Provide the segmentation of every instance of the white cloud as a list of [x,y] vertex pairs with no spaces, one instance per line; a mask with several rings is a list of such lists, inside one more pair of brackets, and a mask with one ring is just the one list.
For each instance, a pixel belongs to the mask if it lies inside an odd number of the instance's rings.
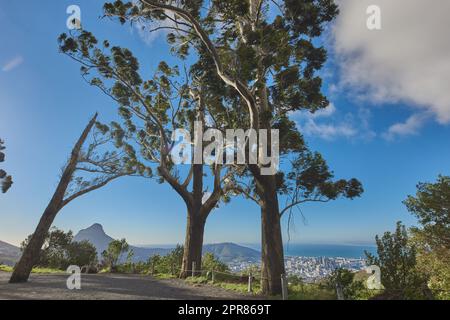
[[427,118],[427,115],[423,114],[414,114],[408,118],[405,122],[393,124],[383,136],[386,140],[392,140],[397,137],[404,136],[416,135],[417,134]]
[[[390,128],[388,134],[407,134],[420,128],[419,123],[423,123],[422,112],[431,114],[442,124],[450,124],[450,42],[448,34],[450,27],[450,0],[339,0],[340,14],[333,31],[335,52],[341,71],[341,89],[350,90],[352,95],[364,98],[376,103],[401,102],[409,104],[418,114],[414,115],[403,124],[396,124]],[[367,30],[366,21],[368,17],[366,13],[367,6],[376,4],[381,8],[382,30]]]
[[331,141],[340,138],[356,138],[356,137],[368,139],[373,138],[375,134],[370,128],[369,125],[370,111],[362,108],[355,114],[348,113],[343,115],[338,113],[334,104],[330,102],[330,105],[326,108],[313,113],[307,111],[295,112],[293,117],[297,122],[300,131],[306,136],[317,137],[322,139]]
[[347,138],[356,136],[357,131],[351,124],[347,123],[331,124],[323,123],[318,123],[313,119],[309,119],[304,123],[300,125],[301,130],[305,135],[318,137],[327,140],[333,140],[339,137],[345,137]]
[[3,72],[7,72],[11,71],[21,65],[24,61],[23,57],[19,55],[10,60],[2,66],[2,70]]

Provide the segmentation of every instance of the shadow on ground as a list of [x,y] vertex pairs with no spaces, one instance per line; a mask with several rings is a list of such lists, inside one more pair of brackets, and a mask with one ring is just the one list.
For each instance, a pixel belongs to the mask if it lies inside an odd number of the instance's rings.
[[16,284],[8,284],[10,273],[0,272],[0,299],[33,299],[43,300],[47,299],[66,300],[82,300],[99,299],[103,300],[116,299],[120,300],[165,299],[180,299],[184,300],[199,299],[257,299],[258,297],[248,295],[244,295],[207,285],[195,287],[186,283],[180,279],[158,280],[149,276],[135,275],[101,274],[83,274],[81,280],[81,290],[71,290],[67,289],[66,283],[68,275],[60,274],[56,275],[32,274],[28,283]]

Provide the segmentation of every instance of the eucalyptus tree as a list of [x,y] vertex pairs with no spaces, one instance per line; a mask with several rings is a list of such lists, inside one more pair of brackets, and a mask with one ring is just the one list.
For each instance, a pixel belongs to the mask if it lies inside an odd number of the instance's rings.
[[[0,181],[2,193],[5,193],[9,190],[13,183],[12,178],[12,176],[8,174],[5,170],[1,169],[0,170]],[[3,151],[6,147],[4,146],[4,142],[1,138],[0,141],[0,162],[4,162],[5,160],[5,154]]]
[[[83,131],[73,148],[67,162],[62,171],[58,185],[39,222],[34,232],[30,237],[19,261],[16,265],[10,279],[10,283],[26,282],[34,265],[38,262],[41,249],[51,226],[58,213],[67,205],[78,197],[98,189],[106,185],[110,182],[120,177],[137,174],[143,175],[146,168],[137,161],[133,153],[128,148],[120,148],[116,150],[117,146],[115,133],[109,131],[108,127],[96,121],[98,115],[95,114]],[[89,145],[84,147],[89,138]],[[109,150],[113,147],[113,151]]]
[[[169,30],[168,41],[172,46],[172,50],[184,58],[190,54],[190,48],[194,48],[201,60],[199,66],[203,72],[217,81],[207,81],[206,86],[218,87],[218,82],[231,89],[229,96],[234,96],[234,101],[230,105],[244,107],[246,111],[247,128],[256,129],[271,129],[282,119],[289,116],[291,112],[304,109],[312,112],[328,106],[328,101],[321,92],[322,81],[317,72],[326,60],[326,50],[318,45],[315,39],[321,36],[325,25],[337,15],[338,9],[333,0],[232,0],[228,1],[216,0],[144,0],[129,2],[117,1],[104,5],[106,16],[117,17],[121,23],[139,21],[144,26],[148,24],[165,22],[156,27],[147,28],[149,32],[164,29]],[[276,294],[281,292],[280,275],[285,272],[277,184],[277,174],[263,175],[266,167],[260,163],[247,165],[253,177],[261,206],[262,230],[262,272],[263,276],[262,289],[264,293]]]
[[[353,199],[359,197],[364,191],[361,182],[354,178],[334,180],[334,174],[329,168],[327,163],[320,153],[310,151],[305,145],[303,150],[295,152],[290,158],[286,159],[285,173],[279,173],[277,176],[277,188],[278,194],[284,202],[280,210],[280,217],[288,214],[288,231],[296,209],[303,216],[300,206],[307,203],[325,203],[342,198]],[[234,187],[236,192],[242,195],[246,198],[252,200],[261,206],[261,202],[253,181],[249,181],[244,174],[235,179]]]
[[[111,127],[115,135],[135,151],[140,162],[156,169],[160,183],[167,182],[183,200],[187,209],[187,221],[181,277],[187,277],[194,263],[198,270],[201,266],[203,238],[206,221],[212,210],[219,205],[220,201],[228,202],[230,198],[233,172],[233,167],[217,162],[206,164],[193,161],[195,154],[190,143],[178,143],[177,129],[183,128],[190,137],[196,130],[207,133],[209,128],[223,130],[220,124],[213,123],[214,116],[206,106],[212,100],[202,92],[202,81],[199,76],[192,80],[187,71],[182,76],[177,67],[171,67],[164,61],[160,62],[156,71],[152,78],[145,80],[141,77],[138,60],[129,49],[114,46],[110,47],[109,41],[103,41],[100,45],[92,33],[83,30],[70,35],[62,34],[59,39],[61,51],[81,64],[82,75],[87,82],[96,87],[117,102],[119,114],[123,119],[123,124],[113,123]],[[194,149],[202,155],[206,148],[198,141],[194,141]],[[181,161],[173,160],[179,152],[188,156]],[[193,139],[203,139],[203,135],[197,136]]]

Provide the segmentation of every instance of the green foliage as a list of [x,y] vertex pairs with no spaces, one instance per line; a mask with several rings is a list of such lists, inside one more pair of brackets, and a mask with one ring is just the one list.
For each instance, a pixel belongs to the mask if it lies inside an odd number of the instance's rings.
[[11,272],[13,271],[13,267],[6,265],[0,264],[0,271],[5,272]]
[[174,249],[168,254],[164,256],[156,255],[150,257],[147,263],[148,268],[148,272],[152,273],[153,275],[160,274],[172,275],[174,276],[178,274],[181,269],[184,247],[178,244],[175,249]]
[[411,228],[411,242],[417,249],[417,267],[419,271],[428,277],[428,286],[432,291],[435,297],[439,299],[450,299],[450,177],[446,176],[439,176],[435,183],[419,183],[417,187],[417,192],[415,196],[409,196],[404,202],[409,212],[418,218],[421,227],[415,227]]
[[[186,58],[187,49],[180,49],[186,46],[196,49],[198,60],[192,65],[190,72],[200,85],[208,110],[212,114],[217,126],[227,128],[248,128],[249,115],[242,92],[237,92],[226,85],[217,71],[217,65],[226,66],[226,76],[241,83],[254,93],[253,99],[260,100],[262,96],[269,101],[269,108],[264,108],[262,103],[257,103],[261,123],[271,123],[270,127],[280,129],[280,151],[282,155],[297,151],[299,158],[310,156],[304,153],[306,146],[294,122],[289,119],[290,111],[307,110],[313,112],[328,106],[328,101],[321,93],[322,80],[315,73],[322,68],[326,58],[326,50],[315,43],[314,38],[320,37],[326,24],[333,20],[338,13],[337,7],[333,0],[289,1],[275,9],[276,15],[274,19],[269,13],[271,2],[266,0],[251,4],[247,1],[209,1],[201,17],[198,14],[198,10],[191,7],[191,1],[181,2],[176,5],[178,10],[194,13],[189,19],[183,19],[183,32],[170,33],[168,37],[169,44],[180,57]],[[156,24],[169,18],[160,8],[151,10],[143,3],[134,3],[120,0],[104,5],[105,14],[119,19],[121,23],[139,21]],[[316,165],[328,172],[331,177],[315,184],[316,195],[323,195],[328,201],[343,196],[353,199],[363,192],[360,182],[355,179],[331,181],[332,176],[325,165],[320,163],[310,163],[310,167]],[[196,31],[190,28],[191,19],[195,20],[199,28],[204,30],[216,52],[205,49],[205,44],[195,35]],[[303,181],[299,176],[298,168],[294,168],[290,177],[293,185]],[[253,191],[237,187],[234,191],[248,195]],[[198,0],[193,7],[198,8],[207,1]],[[279,185],[281,192],[286,191],[282,180]],[[288,189],[294,193],[295,187]]]
[[435,183],[419,183],[417,186],[417,192],[415,196],[409,196],[404,202],[409,212],[418,218],[422,228],[421,230],[415,228],[415,232],[420,233],[426,240],[427,244],[434,248],[445,248],[450,251],[450,176],[439,176]]
[[346,180],[342,179],[333,182],[333,173],[328,166],[322,155],[316,152],[311,152],[305,149],[304,151],[300,152],[292,162],[292,170],[287,175],[287,191],[295,196],[295,199],[302,202],[313,201],[325,201],[334,200],[340,197],[345,197],[351,199],[358,197],[363,193],[363,188],[360,182],[355,179]]
[[67,248],[68,258],[70,265],[85,266],[92,266],[96,265],[98,261],[97,258],[97,252],[95,247],[87,240],[84,240],[80,242],[72,242]]
[[[6,193],[9,190],[13,183],[11,175],[8,175],[6,171],[2,169],[0,169],[0,184],[2,193]],[[5,150],[4,142],[1,138],[0,141],[0,163],[5,161],[5,153],[2,151]]]
[[107,249],[102,252],[103,264],[107,266],[108,266],[110,271],[113,272],[117,271],[116,266],[117,268],[118,262],[122,254],[130,252],[129,251],[129,246],[125,239],[120,239],[122,240],[114,240],[110,242]]
[[326,283],[327,287],[331,290],[335,290],[339,285],[342,289],[343,295],[346,300],[355,300],[363,298],[367,295],[367,290],[362,281],[355,279],[355,273],[343,268],[339,268],[334,270],[332,274],[326,279]]
[[[36,267],[32,269],[31,273],[40,274],[53,274],[64,273],[66,272],[59,269],[50,268]],[[13,267],[5,265],[1,265],[0,263],[0,271],[5,272],[13,272]]]
[[406,228],[398,221],[395,233],[385,232],[382,237],[376,236],[377,250],[377,257],[366,251],[368,265],[376,265],[380,267],[381,273],[381,281],[386,290],[386,294],[392,297],[401,298],[408,298],[412,299],[423,298],[423,290],[425,281],[424,276],[420,274],[416,268],[416,247],[410,244]]
[[302,285],[304,283],[302,278],[300,276],[294,275],[290,275],[287,277],[287,281],[289,285]]
[[335,300],[336,298],[335,290],[330,289],[327,287],[320,284],[312,284],[299,283],[301,284],[290,285],[288,289],[288,299],[291,300]]
[[205,253],[202,258],[202,269],[205,270],[212,270],[222,272],[230,271],[227,265],[216,258],[213,253]]
[[254,277],[259,278],[261,277],[261,270],[260,266],[256,264],[251,264],[253,265],[250,265],[241,271],[241,275],[247,275],[252,274]]
[[[97,253],[95,247],[90,242],[86,241],[77,242],[73,241],[73,235],[72,231],[65,232],[55,227],[53,227],[45,237],[45,241],[40,253],[37,265],[40,267],[64,270],[70,265],[76,265],[81,267],[87,265],[92,266],[97,263]],[[20,244],[22,252],[27,245],[32,235],[31,235]]]

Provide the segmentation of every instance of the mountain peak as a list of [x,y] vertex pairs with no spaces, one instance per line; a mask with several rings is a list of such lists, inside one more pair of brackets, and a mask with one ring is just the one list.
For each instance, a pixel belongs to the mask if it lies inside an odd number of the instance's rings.
[[84,230],[100,231],[103,233],[105,233],[102,225],[98,223],[94,223],[94,224]]

